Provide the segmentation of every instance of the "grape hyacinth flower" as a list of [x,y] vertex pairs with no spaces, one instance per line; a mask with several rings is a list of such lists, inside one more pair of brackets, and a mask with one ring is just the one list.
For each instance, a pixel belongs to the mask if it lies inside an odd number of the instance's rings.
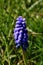
[[22,18],[22,16],[20,16],[16,19],[16,23],[14,31],[14,35],[15,43],[17,48],[21,46],[23,50],[26,50],[28,46],[28,32],[26,28],[26,25],[25,18]]

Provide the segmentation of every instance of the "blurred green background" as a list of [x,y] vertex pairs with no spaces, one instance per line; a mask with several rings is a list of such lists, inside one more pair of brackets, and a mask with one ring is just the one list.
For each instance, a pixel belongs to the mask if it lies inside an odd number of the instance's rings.
[[0,0],[0,65],[24,65],[22,61],[23,61],[22,56],[22,52],[20,48],[18,49],[15,48],[15,46],[13,34],[15,32],[13,32],[15,25],[16,19],[18,16],[22,16],[26,18],[26,22],[28,29],[29,40],[28,41],[29,47],[27,49],[26,53],[27,65],[43,65],[43,0]]

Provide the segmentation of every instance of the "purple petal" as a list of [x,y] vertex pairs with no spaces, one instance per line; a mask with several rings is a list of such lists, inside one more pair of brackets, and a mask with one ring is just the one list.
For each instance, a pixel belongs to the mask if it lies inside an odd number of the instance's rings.
[[21,45],[19,44],[17,44],[16,47],[17,48]]
[[22,34],[23,32],[21,29],[19,33]]
[[18,22],[18,24],[22,22],[20,21],[16,21],[16,25]]
[[24,21],[27,19],[23,18],[23,22]]
[[19,24],[15,25],[15,28],[20,27],[21,27],[21,25],[17,25]]
[[20,16],[15,20],[22,21],[23,21],[23,20],[22,16]]

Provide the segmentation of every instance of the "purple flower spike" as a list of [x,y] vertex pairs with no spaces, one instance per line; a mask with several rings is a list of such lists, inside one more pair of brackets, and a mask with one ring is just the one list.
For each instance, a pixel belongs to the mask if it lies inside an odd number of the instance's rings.
[[28,32],[26,28],[26,25],[25,18],[24,18],[21,16],[20,16],[16,19],[16,23],[14,31],[14,36],[16,47],[17,48],[21,46],[23,50],[26,50],[28,46]]

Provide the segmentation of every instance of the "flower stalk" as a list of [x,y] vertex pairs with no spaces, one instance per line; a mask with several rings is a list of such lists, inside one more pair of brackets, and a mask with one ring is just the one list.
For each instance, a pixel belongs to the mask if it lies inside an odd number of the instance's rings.
[[26,52],[22,50],[22,54],[24,63],[24,65],[27,65],[26,55],[25,54]]

